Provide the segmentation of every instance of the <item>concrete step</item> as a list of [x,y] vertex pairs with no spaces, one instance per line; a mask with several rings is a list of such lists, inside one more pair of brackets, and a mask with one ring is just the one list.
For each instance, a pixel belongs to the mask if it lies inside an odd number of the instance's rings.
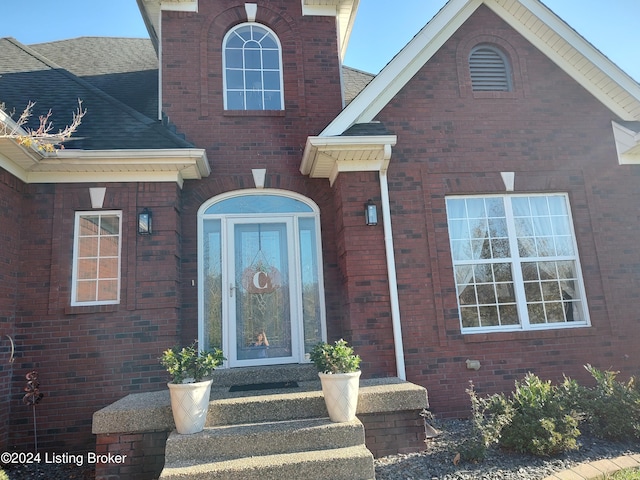
[[212,388],[209,408],[206,425],[210,426],[271,422],[313,418],[322,418],[328,415],[318,380],[313,382],[299,382],[297,388],[277,390],[266,390],[258,392],[241,392],[237,396],[229,397],[228,389]]
[[318,380],[317,370],[313,364],[287,364],[281,365],[254,367],[249,367],[226,369],[218,369],[214,371],[212,377],[214,380],[213,384],[219,387],[227,387],[256,384],[263,384],[283,382],[305,382]]
[[375,478],[375,474],[372,455],[364,445],[350,447],[262,456],[248,457],[212,463],[207,463],[192,465],[186,463],[182,464],[166,465],[159,479],[170,480],[276,480],[291,479],[322,480],[330,479],[335,480],[371,480]]
[[170,466],[181,463],[214,462],[248,457],[350,447],[364,444],[364,428],[358,418],[351,422],[335,423],[326,418],[266,423],[208,427],[202,432],[191,435],[181,435],[174,431],[170,434],[166,445],[165,464]]

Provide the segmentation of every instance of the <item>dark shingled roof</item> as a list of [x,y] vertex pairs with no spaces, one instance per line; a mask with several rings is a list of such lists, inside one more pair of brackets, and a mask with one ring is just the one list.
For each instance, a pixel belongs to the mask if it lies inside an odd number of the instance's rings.
[[[37,102],[30,127],[37,127],[38,116],[46,113],[50,108],[53,112],[52,119],[56,130],[69,124],[79,98],[87,112],[73,138],[64,144],[67,149],[105,150],[110,149],[152,149],[193,147],[188,142],[173,133],[153,117],[143,114],[152,110],[150,106],[157,97],[157,70],[144,81],[138,80],[144,77],[143,71],[135,68],[135,58],[117,72],[109,72],[119,61],[114,59],[99,63],[110,67],[99,71],[96,62],[82,66],[82,60],[64,52],[75,42],[55,42],[60,51],[55,52],[54,44],[42,44],[34,49],[23,45],[13,39],[0,39],[0,102],[4,102],[7,111],[21,112],[30,100]],[[111,53],[94,49],[97,58],[104,59],[109,58]],[[84,42],[86,48],[103,44],[102,39]],[[38,48],[61,61],[62,65],[38,53]],[[117,46],[112,45],[112,52],[121,59],[126,57]],[[130,103],[136,104],[132,97],[138,97],[137,109]],[[80,41],[75,44],[80,46],[84,41]],[[108,94],[109,90],[113,91],[114,96]],[[119,93],[115,92],[119,88],[123,90]],[[81,74],[82,78],[72,72]]]
[[393,134],[386,128],[384,124],[378,121],[372,122],[355,124],[348,128],[341,136],[365,136],[388,135]]
[[[0,103],[4,102],[7,111],[21,112],[30,100],[37,102],[30,127],[37,128],[37,117],[51,109],[54,129],[60,129],[69,124],[79,98],[88,112],[75,135],[65,144],[65,148],[95,150],[112,149],[180,148],[193,146],[175,133],[175,129],[164,126],[158,120],[158,63],[155,50],[149,39],[94,37],[82,37],[74,39],[24,46],[13,38],[0,39]],[[347,105],[375,76],[349,67],[343,67],[343,83]],[[381,134],[379,127],[369,127],[374,132],[361,134]]]
[[76,39],[30,45],[29,47],[56,64],[131,107],[151,118],[158,118],[158,60],[150,39],[115,38],[105,37],[82,37]]

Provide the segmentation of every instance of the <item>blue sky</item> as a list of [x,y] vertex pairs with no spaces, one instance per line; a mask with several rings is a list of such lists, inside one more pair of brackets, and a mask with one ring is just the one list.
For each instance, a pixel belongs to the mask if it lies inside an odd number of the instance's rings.
[[[0,37],[13,37],[25,44],[37,43],[86,36],[148,37],[135,0],[24,0],[20,2],[0,0]],[[444,5],[447,0],[360,0],[360,6],[345,63],[350,66],[376,74],[432,17]],[[640,83],[640,30],[638,23],[640,16],[640,0],[541,0],[552,10],[633,78]]]

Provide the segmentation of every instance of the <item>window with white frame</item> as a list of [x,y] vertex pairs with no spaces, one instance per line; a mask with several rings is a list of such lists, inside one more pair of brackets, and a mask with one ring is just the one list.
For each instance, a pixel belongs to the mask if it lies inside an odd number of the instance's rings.
[[281,50],[280,43],[274,32],[262,25],[251,23],[245,23],[235,27],[226,34],[223,41],[224,104],[225,110],[284,110]]
[[120,303],[121,235],[122,215],[120,211],[92,211],[90,212],[76,212],[75,223],[74,246],[71,305],[99,305]]
[[462,333],[525,330],[585,326],[589,325],[588,312],[568,200],[565,194],[544,195],[508,195],[448,197],[446,201],[449,233]]
[[498,48],[492,45],[486,44],[480,44],[473,48],[469,56],[469,64],[472,87],[473,91],[512,91],[511,74],[509,63],[505,54]]

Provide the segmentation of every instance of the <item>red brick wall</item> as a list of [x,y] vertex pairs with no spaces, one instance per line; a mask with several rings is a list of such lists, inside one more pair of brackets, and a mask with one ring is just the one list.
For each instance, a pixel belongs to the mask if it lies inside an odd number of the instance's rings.
[[[33,445],[33,423],[30,409],[21,403],[25,374],[32,369],[39,371],[41,391],[46,395],[37,408],[38,444],[44,450],[69,451],[92,451],[94,438],[91,433],[92,416],[95,411],[130,393],[161,389],[168,379],[158,361],[161,351],[179,342],[179,246],[180,242],[179,189],[175,183],[149,184],[107,184],[104,209],[123,210],[121,304],[92,307],[70,307],[70,295],[75,211],[91,210],[88,185],[30,185],[25,188],[22,237],[20,243],[20,271],[15,333],[17,356],[14,369],[11,404],[11,435],[8,447],[22,449]],[[145,206],[154,213],[154,235],[137,236],[137,215]]]
[[300,1],[296,0],[283,0],[259,2],[256,21],[274,30],[282,45],[285,110],[275,112],[251,112],[223,111],[222,40],[228,29],[247,20],[243,2],[225,0],[214,2],[202,2],[198,14],[167,12],[163,13],[163,109],[180,132],[199,147],[206,149],[213,174],[202,180],[185,182],[182,198],[182,227],[185,234],[182,240],[183,310],[182,338],[185,343],[197,337],[197,288],[191,286],[191,280],[197,279],[197,210],[204,202],[217,195],[234,190],[255,188],[251,169],[266,168],[266,188],[280,189],[300,193],[315,201],[321,210],[322,238],[324,251],[327,315],[336,326],[342,321],[336,250],[334,202],[329,184],[326,179],[310,179],[301,175],[299,170],[303,149],[308,136],[318,134],[341,110],[340,70],[337,48],[335,17],[302,17]]
[[24,187],[23,183],[5,171],[0,168],[0,406],[0,450],[6,449],[9,432],[9,421],[11,414],[11,379],[13,372],[11,361],[11,343],[9,338],[15,338],[15,315],[19,256],[20,232],[21,193]]
[[372,453],[375,459],[390,455],[414,453],[425,450],[425,425],[419,411],[409,411],[387,412],[362,415],[358,417],[365,427],[365,444]]
[[342,330],[329,329],[330,341],[341,335],[351,343],[362,358],[363,378],[396,376],[395,354],[391,324],[391,312],[383,227],[381,221],[375,227],[365,225],[364,205],[370,198],[378,205],[379,219],[381,220],[380,199],[380,186],[377,172],[361,172],[356,173],[341,173],[333,186],[337,205],[337,233],[338,261],[341,277],[340,289],[345,312]]
[[124,461],[116,461],[108,463],[99,463],[95,464],[96,472],[96,480],[120,480],[124,479],[139,480],[150,480],[158,478],[164,466],[165,448],[169,432],[160,431],[131,434],[125,433],[120,433],[108,435],[96,435],[96,453],[101,459],[105,455],[121,455]]
[[[488,9],[481,7],[376,118],[399,137],[388,170],[405,353],[408,380],[427,386],[433,411],[447,415],[466,415],[470,408],[465,389],[471,379],[480,393],[513,389],[513,382],[529,371],[557,381],[565,374],[587,382],[587,375],[582,366],[588,362],[599,368],[619,370],[625,375],[640,373],[640,352],[634,342],[640,335],[640,320],[637,309],[640,257],[639,187],[640,169],[636,166],[618,166],[611,126],[612,113]],[[591,319],[592,328],[461,336],[447,229],[444,195],[506,192],[500,176],[501,171],[515,171],[515,192],[568,192],[574,222]],[[465,61],[475,41],[494,41],[508,51],[514,71],[514,91],[507,93],[472,94]],[[477,372],[465,369],[465,359],[479,359],[483,367]],[[363,328],[353,335],[367,336],[370,330]]]

